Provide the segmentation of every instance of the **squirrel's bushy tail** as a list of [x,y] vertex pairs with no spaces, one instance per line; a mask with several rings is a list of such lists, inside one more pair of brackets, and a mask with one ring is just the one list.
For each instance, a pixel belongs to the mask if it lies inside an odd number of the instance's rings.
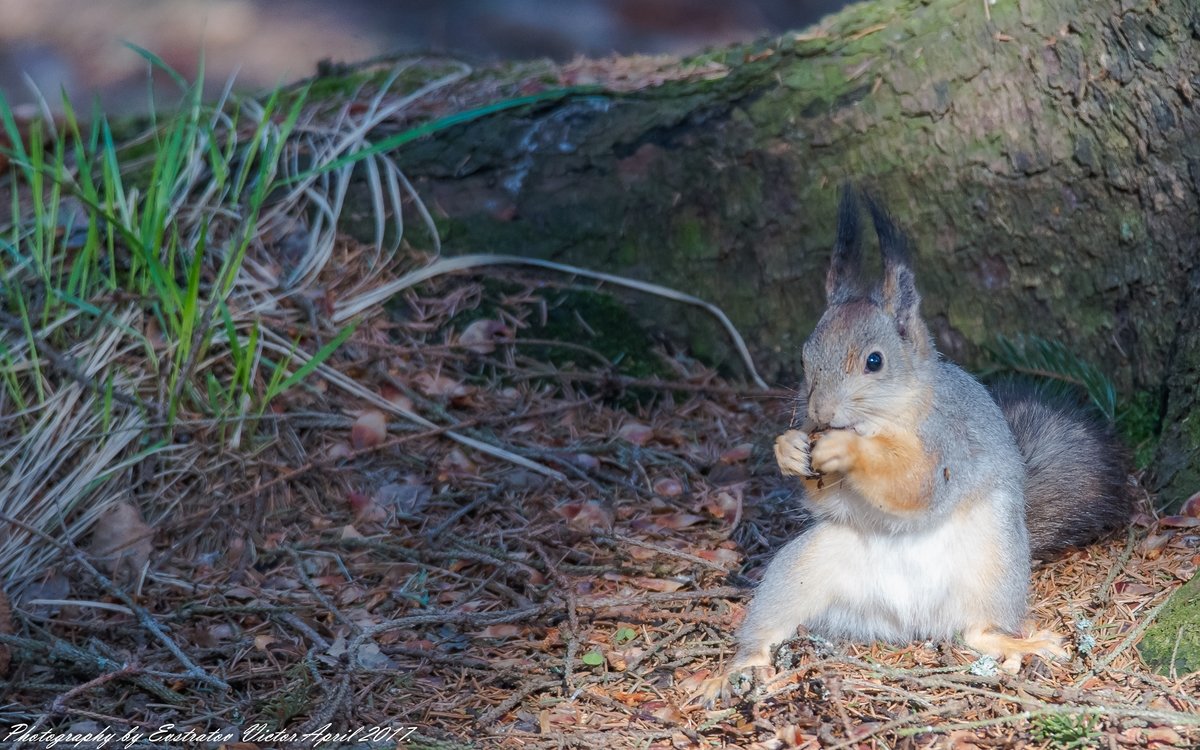
[[1133,496],[1127,481],[1127,455],[1111,426],[1093,411],[1083,407],[1065,395],[1017,381],[1012,381],[993,387],[993,394],[1013,432],[1026,464],[1026,517],[1033,559],[1043,560],[1069,547],[1087,544],[1108,531],[1126,523],[1132,514]]

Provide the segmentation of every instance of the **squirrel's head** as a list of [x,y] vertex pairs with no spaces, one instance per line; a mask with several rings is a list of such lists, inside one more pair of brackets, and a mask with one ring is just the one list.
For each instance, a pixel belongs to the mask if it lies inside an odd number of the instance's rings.
[[932,368],[938,356],[919,312],[920,299],[915,284],[906,238],[894,225],[885,211],[869,196],[864,196],[878,237],[883,264],[883,279],[867,287],[862,278],[862,256],[858,206],[854,190],[844,187],[839,209],[838,234],[826,283],[827,309],[802,349],[808,420],[819,428],[850,428],[871,435],[890,424],[910,421],[921,404],[926,403]]

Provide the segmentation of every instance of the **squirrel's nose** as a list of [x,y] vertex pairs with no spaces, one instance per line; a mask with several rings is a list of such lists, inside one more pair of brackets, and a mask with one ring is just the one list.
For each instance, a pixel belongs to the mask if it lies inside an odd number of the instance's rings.
[[823,403],[819,403],[815,400],[810,400],[810,416],[815,423],[819,425],[828,425],[832,420],[834,411],[829,404]]

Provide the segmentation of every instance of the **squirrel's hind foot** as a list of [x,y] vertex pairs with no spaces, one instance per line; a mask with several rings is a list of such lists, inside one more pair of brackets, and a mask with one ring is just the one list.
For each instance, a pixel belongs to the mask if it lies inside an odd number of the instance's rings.
[[755,686],[765,683],[774,673],[774,668],[770,666],[747,666],[739,667],[733,666],[703,681],[698,688],[689,698],[687,702],[697,704],[709,708],[728,701],[735,697],[747,696]]
[[1064,646],[1063,637],[1048,630],[1038,630],[1025,637],[1010,636],[989,626],[977,626],[967,630],[963,635],[964,643],[969,647],[985,655],[995,658],[999,664],[1001,669],[1013,675],[1020,669],[1024,655],[1035,654],[1047,659],[1064,660],[1070,656]]

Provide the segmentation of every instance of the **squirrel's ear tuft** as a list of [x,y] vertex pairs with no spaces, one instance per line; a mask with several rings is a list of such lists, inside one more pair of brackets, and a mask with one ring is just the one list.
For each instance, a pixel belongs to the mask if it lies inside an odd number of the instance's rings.
[[884,310],[895,319],[901,336],[920,341],[928,336],[919,314],[920,297],[917,291],[907,238],[896,226],[888,214],[872,196],[864,195],[880,244],[884,274],[881,290],[881,300]]
[[837,236],[829,269],[826,280],[826,289],[827,301],[831,304],[844,301],[857,295],[860,291],[861,259],[861,242],[859,220],[859,209],[854,189],[847,183],[842,186],[838,212]]

